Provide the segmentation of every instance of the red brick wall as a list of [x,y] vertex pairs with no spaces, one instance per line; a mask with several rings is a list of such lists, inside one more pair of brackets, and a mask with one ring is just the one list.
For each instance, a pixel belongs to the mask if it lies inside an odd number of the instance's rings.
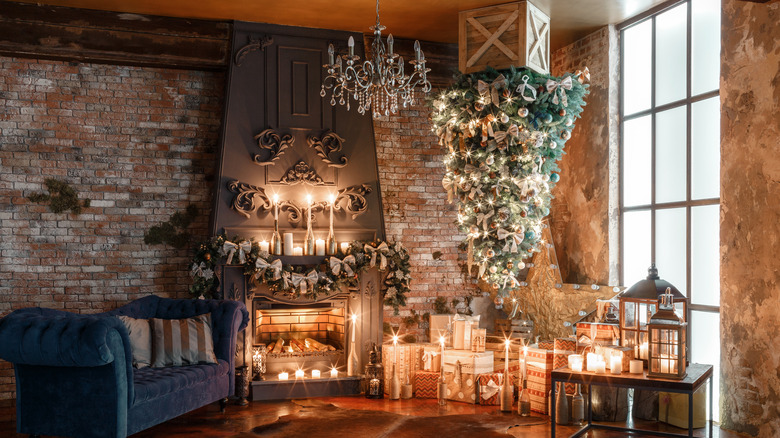
[[[449,204],[441,182],[445,172],[443,161],[444,154],[432,129],[430,118],[431,111],[424,102],[414,106],[397,114],[374,121],[378,165],[387,238],[402,242],[410,253],[412,268],[412,284],[407,307],[396,317],[391,309],[385,308],[385,321],[399,326],[402,317],[409,316],[412,308],[419,314],[427,312],[433,313],[433,301],[440,295],[449,300],[454,297],[463,298],[478,290],[462,273],[458,259],[465,259],[465,254],[457,248],[464,237],[455,226],[456,210],[455,204]],[[411,330],[420,339],[428,334],[424,330]],[[410,332],[406,326],[401,334],[406,334]],[[435,252],[442,253],[434,258]],[[433,90],[431,96],[438,92]]]
[[[194,202],[202,213],[190,230],[198,241],[207,238],[216,147],[222,113],[223,75],[216,73],[59,62],[0,57],[0,316],[20,307],[43,306],[88,314],[109,309],[150,293],[171,297],[186,297],[190,281],[187,268],[191,248],[176,250],[166,245],[144,245],[143,238],[148,227],[167,220],[175,212]],[[82,198],[90,198],[92,206],[79,215],[51,213],[45,205],[32,203],[25,197],[34,192],[45,192],[43,180],[50,177],[68,181]],[[14,396],[13,373],[9,364],[0,360],[0,407],[10,405]]]

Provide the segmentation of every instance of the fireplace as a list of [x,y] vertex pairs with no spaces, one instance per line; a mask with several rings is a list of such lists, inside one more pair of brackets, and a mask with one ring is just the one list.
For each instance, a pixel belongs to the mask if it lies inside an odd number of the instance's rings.
[[266,298],[258,298],[253,301],[254,333],[254,345],[267,345],[267,374],[273,375],[286,371],[301,369],[307,372],[316,369],[320,370],[323,374],[332,368],[347,363],[345,336],[348,316],[347,300],[343,298],[308,304],[276,303]]

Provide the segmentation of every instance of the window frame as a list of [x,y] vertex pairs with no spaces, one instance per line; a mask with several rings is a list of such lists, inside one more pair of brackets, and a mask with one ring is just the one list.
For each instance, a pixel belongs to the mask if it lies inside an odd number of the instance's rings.
[[[720,88],[692,96],[692,0],[670,0],[616,26],[619,33],[620,50],[618,103],[619,113],[618,196],[618,270],[620,284],[626,284],[623,259],[624,253],[624,213],[638,211],[650,211],[650,261],[656,261],[656,211],[675,208],[685,208],[686,220],[686,277],[685,292],[690,301],[686,320],[690,322],[692,311],[720,313],[720,306],[693,304],[694,292],[691,288],[691,264],[692,242],[691,223],[692,207],[711,205],[720,205],[720,197],[692,200],[691,172],[692,168],[692,125],[692,107],[695,103],[719,96]],[[687,6],[686,40],[686,96],[682,99],[656,106],[656,17],[664,12],[683,4]],[[685,201],[656,202],[656,118],[659,113],[679,107],[686,107],[686,190]],[[651,61],[650,108],[625,116],[624,111],[624,82],[625,66],[623,62],[624,46],[624,30],[651,20]],[[650,203],[628,207],[624,206],[623,192],[624,174],[624,126],[625,122],[650,115],[651,170],[650,175]]]

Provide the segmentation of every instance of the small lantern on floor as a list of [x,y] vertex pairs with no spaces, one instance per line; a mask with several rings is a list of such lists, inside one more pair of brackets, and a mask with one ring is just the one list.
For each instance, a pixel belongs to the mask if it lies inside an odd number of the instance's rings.
[[675,286],[659,278],[657,267],[653,263],[648,270],[647,278],[638,282],[623,292],[618,296],[621,345],[635,348],[635,357],[647,361],[648,335],[647,324],[651,315],[655,313],[659,298],[666,290],[670,290],[673,297],[675,313],[686,323],[688,312],[688,300]]
[[264,380],[264,375],[266,372],[266,368],[267,350],[265,345],[257,347],[254,351],[253,356],[253,365],[252,370],[253,376],[253,380]]
[[365,397],[371,399],[382,399],[384,396],[384,370],[381,359],[376,345],[373,345],[370,353],[369,354],[369,362],[365,368]]
[[649,320],[647,326],[649,334],[649,349],[648,376],[672,379],[683,379],[686,374],[686,344],[687,324],[675,313],[673,297],[669,288],[661,297],[658,304],[659,309]]

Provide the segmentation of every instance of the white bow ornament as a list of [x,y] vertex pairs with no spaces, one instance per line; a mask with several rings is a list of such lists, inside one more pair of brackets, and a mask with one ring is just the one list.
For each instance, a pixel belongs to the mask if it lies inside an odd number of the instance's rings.
[[559,82],[557,82],[551,79],[548,79],[545,86],[546,86],[547,91],[554,94],[552,101],[552,103],[557,105],[559,103],[557,90],[560,92],[561,98],[561,102],[564,106],[568,106],[567,96],[565,90],[571,90],[573,85],[571,76],[568,76]]
[[342,260],[341,260],[334,256],[330,257],[329,261],[332,272],[334,275],[338,275],[341,273],[342,269],[346,275],[350,277],[354,275],[353,268],[349,265],[354,265],[356,262],[354,255],[348,255]]

